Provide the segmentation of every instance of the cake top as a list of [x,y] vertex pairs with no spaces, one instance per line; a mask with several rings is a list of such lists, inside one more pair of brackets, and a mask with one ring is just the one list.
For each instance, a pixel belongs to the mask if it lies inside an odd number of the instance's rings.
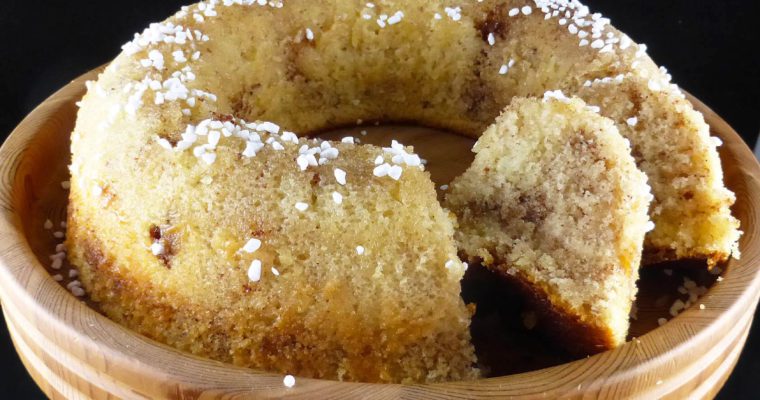
[[[204,32],[204,26],[208,20],[219,17],[220,7],[261,7],[273,9],[288,7],[283,1],[244,0],[230,1],[209,0],[185,7],[166,22],[152,24],[123,46],[123,56],[108,68],[119,68],[120,63],[127,63],[131,67],[135,66],[143,72],[121,88],[127,98],[112,107],[100,126],[109,126],[121,112],[134,119],[138,113],[151,112],[145,108],[147,102],[165,108],[179,108],[186,126],[183,132],[174,132],[183,135],[175,146],[165,140],[157,141],[168,150],[191,151],[202,161],[210,164],[214,163],[213,144],[216,140],[216,133],[209,136],[206,144],[196,143],[209,124],[229,123],[221,133],[231,132],[233,136],[248,140],[246,133],[252,129],[243,121],[227,121],[209,120],[204,114],[204,103],[216,103],[219,99],[212,89],[202,88],[196,80],[196,66],[203,62],[205,41],[216,40]],[[639,48],[632,66],[641,76],[650,76],[650,87],[680,92],[675,85],[670,85],[668,73],[654,74],[642,66],[646,58],[646,45],[636,45],[630,38],[611,27],[610,20],[597,13],[590,13],[589,9],[578,1],[556,0],[537,0],[533,1],[512,1],[507,3],[514,5],[506,14],[511,18],[535,18],[541,14],[548,24],[557,24],[566,29],[566,34],[577,37],[579,47],[586,47],[597,50],[600,54],[626,50],[631,47]],[[357,3],[356,11],[367,24],[376,24],[383,30],[404,23],[405,10],[389,10],[381,3]],[[429,16],[431,25],[450,23],[463,24],[462,15],[470,5],[465,4],[454,7],[444,7],[437,12],[431,12]],[[317,27],[304,26],[293,40],[313,42],[320,40],[320,33]],[[480,28],[488,44],[493,47],[501,37],[497,23]],[[498,68],[498,75],[506,76],[520,61],[509,57]],[[261,130],[274,134],[279,134],[279,128],[275,122],[260,121]],[[88,82],[88,88],[100,96],[107,95],[100,83]],[[245,155],[253,155],[260,144],[253,140]],[[266,144],[280,148],[283,142],[276,138]],[[595,80],[622,79],[621,76],[613,76]],[[288,132],[284,132],[286,142],[294,136]],[[585,85],[593,84],[594,80],[588,80]]]

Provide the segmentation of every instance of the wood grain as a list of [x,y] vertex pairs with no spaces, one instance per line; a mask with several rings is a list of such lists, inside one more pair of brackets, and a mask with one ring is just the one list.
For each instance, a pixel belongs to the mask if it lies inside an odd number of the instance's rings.
[[[14,344],[29,372],[50,398],[202,398],[206,399],[269,398],[395,399],[490,398],[612,398],[629,397],[652,398],[712,398],[723,384],[736,363],[745,342],[760,293],[760,217],[758,211],[760,192],[760,166],[742,140],[723,120],[698,100],[691,99],[723,142],[721,153],[727,185],[738,195],[734,213],[742,221],[741,260],[729,261],[722,282],[715,283],[700,301],[706,308],[692,307],[660,328],[655,321],[669,308],[656,298],[666,289],[646,286],[661,279],[643,277],[638,320],[633,322],[632,334],[638,336],[618,349],[584,359],[525,372],[472,381],[424,385],[388,385],[339,382],[298,378],[293,389],[284,388],[281,375],[235,367],[185,354],[127,330],[98,314],[87,302],[76,298],[50,277],[47,257],[56,242],[41,226],[47,217],[57,222],[65,219],[65,191],[60,188],[59,181],[66,180],[69,151],[68,138],[76,117],[76,102],[84,92],[84,82],[97,76],[95,70],[70,83],[34,110],[15,130],[0,150],[0,300]],[[359,133],[363,128],[350,128],[324,135],[328,137],[343,137],[347,132],[367,142],[387,141],[390,137],[402,137],[428,159],[432,178],[439,184],[447,183],[471,162],[470,139],[422,128],[384,127],[372,129],[366,137]],[[481,353],[490,351],[481,345]]]

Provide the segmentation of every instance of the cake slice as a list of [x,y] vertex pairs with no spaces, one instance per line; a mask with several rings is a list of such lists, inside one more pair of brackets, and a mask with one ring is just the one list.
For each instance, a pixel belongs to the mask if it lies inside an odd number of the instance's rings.
[[740,256],[738,242],[741,234],[739,221],[731,215],[730,207],[735,202],[735,195],[725,187],[720,159],[716,148],[720,143],[719,139],[711,137],[709,128],[704,119],[681,94],[669,85],[628,73],[615,78],[590,81],[577,94],[586,101],[600,107],[600,113],[613,120],[621,134],[631,141],[634,156],[640,169],[647,174],[653,193],[657,195],[652,204],[650,215],[656,228],[645,237],[644,263],[648,264],[677,259],[706,259],[709,267]]
[[621,136],[612,121],[601,116],[579,99],[568,99],[559,92],[547,92],[543,99],[516,98],[474,146],[475,161],[467,171],[452,183],[445,205],[458,216],[459,228],[455,236],[461,253],[470,261],[478,261],[522,287],[532,302],[538,317],[538,327],[576,354],[590,354],[616,347],[625,341],[629,324],[629,314],[636,292],[636,283],[645,233],[653,228],[647,213],[652,198],[646,177],[636,166],[628,141]]

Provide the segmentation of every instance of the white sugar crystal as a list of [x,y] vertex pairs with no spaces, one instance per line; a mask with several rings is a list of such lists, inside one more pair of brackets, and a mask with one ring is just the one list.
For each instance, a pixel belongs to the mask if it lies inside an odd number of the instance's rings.
[[308,155],[299,155],[296,159],[297,164],[299,167],[301,171],[305,171],[308,167],[309,166],[309,162],[307,156]]
[[184,54],[181,50],[177,50],[172,53],[173,58],[175,62],[179,63],[183,63],[187,62],[187,59]]
[[303,212],[307,210],[309,207],[310,206],[306,203],[302,202],[298,202],[295,204],[295,208],[299,211]]
[[337,192],[333,192],[332,195],[333,201],[337,204],[342,204],[343,200],[343,196],[339,193]]
[[261,246],[261,242],[259,239],[253,238],[248,240],[246,244],[242,247],[242,251],[246,252],[247,253],[253,253],[257,251]]
[[490,46],[494,46],[495,42],[495,37],[493,33],[489,33],[487,37],[487,40]]
[[402,167],[398,166],[399,165],[395,165],[391,167],[390,168],[387,174],[390,177],[395,180],[399,180],[401,176],[403,171]]
[[286,142],[290,142],[294,144],[298,144],[298,137],[295,133],[287,131],[285,131],[280,137],[282,141]]
[[295,377],[294,377],[291,375],[286,375],[283,380],[283,384],[288,388],[290,388],[294,387],[295,383]]
[[246,143],[246,147],[242,154],[244,156],[249,158],[255,156],[259,150],[261,150],[264,146],[264,144],[260,142],[252,142],[250,141]]
[[153,243],[152,243],[150,248],[153,255],[157,256],[162,255],[164,254],[165,250],[165,249],[164,245],[160,242],[155,242]]
[[517,8],[513,8],[509,11],[508,15],[511,17],[517,16],[520,12],[521,11]]
[[280,276],[280,272],[279,271],[276,267],[272,267],[271,270],[272,273],[276,276]]
[[499,72],[500,75],[504,75],[508,72],[509,68],[506,64],[505,64],[500,67]]
[[306,31],[306,36],[307,40],[311,41],[314,39],[314,35],[313,31],[309,28],[306,28],[305,33]]
[[209,165],[213,164],[216,160],[216,154],[214,153],[207,153],[209,152],[202,154],[200,157],[205,163]]
[[262,266],[262,262],[259,260],[253,260],[249,267],[247,274],[250,281],[253,282],[257,282],[261,279]]
[[334,174],[337,182],[341,185],[346,185],[346,172],[339,168],[334,169]]
[[149,59],[151,62],[153,67],[157,69],[158,70],[163,70],[164,66],[164,58],[162,53],[157,50],[151,50],[148,55]]
[[527,6],[525,6],[521,8],[521,12],[525,15],[530,15],[532,12],[532,7],[525,5]]
[[634,127],[637,125],[638,121],[637,117],[633,116],[635,117],[628,118],[626,121],[627,125]]
[[395,14],[390,17],[389,17],[387,21],[389,25],[393,25],[398,23],[403,19],[404,15],[405,14],[401,11],[397,11]]
[[564,94],[561,90],[555,90],[553,91],[549,91],[545,92],[543,98],[543,102],[546,102],[550,100],[556,100],[564,102],[568,102],[570,99],[566,96]]
[[365,248],[362,246],[360,245],[356,247],[356,251],[358,255],[363,255],[365,252]]
[[280,127],[280,126],[275,124],[271,122],[263,122],[257,126],[258,131],[263,131],[268,132],[272,134],[276,134],[279,133]]
[[355,143],[355,139],[354,138],[349,136],[350,137],[344,137],[341,141],[342,143],[349,144],[353,144]]
[[444,10],[448,17],[452,19],[453,21],[457,21],[461,20],[461,7],[455,7],[453,8],[449,7],[445,7],[445,9]]
[[381,177],[387,176],[391,168],[391,167],[388,163],[384,163],[374,168],[373,173],[374,176]]
[[685,308],[685,304],[682,300],[678,299],[671,306],[669,311],[670,315],[674,317],[678,315],[678,313],[684,309]]
[[336,148],[329,148],[324,150],[319,154],[323,157],[330,160],[335,159],[337,158],[339,154],[339,150]]

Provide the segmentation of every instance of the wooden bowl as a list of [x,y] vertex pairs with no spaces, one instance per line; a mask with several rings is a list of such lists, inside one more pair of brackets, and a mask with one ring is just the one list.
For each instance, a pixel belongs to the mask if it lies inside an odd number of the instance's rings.
[[[68,177],[69,135],[76,119],[76,103],[85,91],[84,81],[97,77],[95,70],[68,84],[33,111],[10,136],[0,150],[0,295],[7,325],[22,361],[42,390],[51,398],[186,398],[271,397],[388,399],[401,397],[413,399],[521,397],[530,398],[582,397],[705,398],[714,397],[732,370],[745,343],[760,293],[760,220],[757,200],[760,196],[760,166],[740,137],[724,121],[698,100],[691,100],[723,142],[721,153],[727,184],[738,195],[734,213],[742,222],[741,259],[729,262],[721,282],[716,282],[699,302],[705,306],[688,309],[659,328],[657,318],[666,316],[669,304],[664,304],[647,282],[666,281],[662,270],[643,271],[638,319],[632,324],[632,334],[638,336],[620,348],[584,359],[526,372],[472,381],[422,385],[364,384],[297,378],[294,388],[285,388],[282,375],[241,368],[188,355],[131,332],[102,316],[82,299],[77,298],[51,278],[48,257],[56,243],[49,230],[42,229],[44,219],[64,220],[66,191],[59,184]],[[468,165],[470,140],[450,134],[431,138],[430,130],[419,128],[394,128],[393,134],[366,135],[366,142],[400,135],[431,160],[430,167],[434,180],[444,184]],[[492,360],[501,353],[484,350],[480,344],[480,357]],[[676,275],[692,273],[700,267],[677,270]],[[445,158],[441,168],[433,162]],[[357,137],[362,128],[352,128]]]

